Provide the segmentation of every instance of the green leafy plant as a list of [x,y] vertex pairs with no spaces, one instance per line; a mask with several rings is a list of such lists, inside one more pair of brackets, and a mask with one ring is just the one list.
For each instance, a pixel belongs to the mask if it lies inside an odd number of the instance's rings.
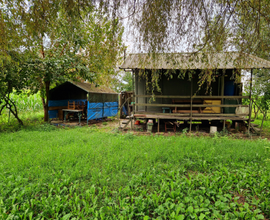
[[[0,166],[0,193],[1,197],[0,210],[1,219],[14,218],[77,218],[81,219],[88,218],[108,219],[112,218],[125,219],[147,218],[182,219],[237,219],[241,218],[256,219],[269,218],[269,175],[270,167],[269,158],[268,141],[263,139],[253,140],[233,140],[225,136],[210,137],[168,136],[153,135],[149,136],[137,136],[132,133],[113,133],[99,132],[95,126],[64,130],[46,124],[35,129],[1,134],[0,157],[4,159]],[[52,132],[48,132],[52,127],[56,129]]]

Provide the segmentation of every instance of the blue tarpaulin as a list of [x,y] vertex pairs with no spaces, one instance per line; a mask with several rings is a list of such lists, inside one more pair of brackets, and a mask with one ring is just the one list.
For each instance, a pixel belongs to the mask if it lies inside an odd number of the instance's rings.
[[[84,99],[68,99],[66,100],[49,100],[48,105],[48,107],[55,107],[66,106],[67,108],[68,104],[68,101],[73,102],[73,101],[77,102],[80,101],[84,101],[84,102],[88,100]],[[49,118],[58,118],[58,110],[50,110],[48,111],[49,113]]]
[[105,102],[104,105],[104,112],[103,116],[106,117],[116,116],[118,111],[118,102]]
[[58,110],[50,110],[48,111],[49,117],[50,118],[58,118]]
[[112,102],[96,103],[92,103],[88,102],[88,113],[87,119],[90,120],[94,119],[98,119],[106,117],[116,116],[118,111],[118,102]]
[[111,116],[116,116],[118,112],[118,107],[112,107],[111,106],[110,111]]
[[68,101],[72,102],[73,101],[77,101],[75,102],[82,101],[88,101],[85,99],[69,99],[65,100],[49,100],[48,105],[50,107],[66,106],[68,106]]
[[124,115],[128,115],[127,111],[125,106],[124,105],[122,109],[124,113]]
[[[118,111],[118,102],[103,102],[105,103],[99,102],[87,102],[87,120],[100,119],[106,117],[116,116]],[[76,99],[72,100],[49,100],[49,107],[53,107],[68,106],[68,101],[72,102],[73,101],[87,101],[84,99]],[[49,113],[49,118],[58,118],[58,110],[50,110]]]
[[92,103],[88,102],[87,113],[87,120],[90,120],[103,118],[103,110],[104,104],[102,103]]

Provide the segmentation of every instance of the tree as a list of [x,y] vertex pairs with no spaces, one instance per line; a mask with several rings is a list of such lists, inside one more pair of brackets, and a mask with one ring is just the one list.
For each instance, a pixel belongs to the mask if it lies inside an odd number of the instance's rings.
[[124,91],[133,91],[133,87],[132,82],[133,84],[132,73],[130,72],[124,72],[122,79],[122,86],[121,90]]
[[19,53],[14,51],[10,51],[6,59],[2,58],[2,64],[0,68],[0,116],[4,110],[7,109],[12,113],[17,120],[19,124],[23,125],[22,121],[19,117],[18,112],[15,101],[11,99],[10,95],[14,92],[18,94],[22,93],[25,88],[26,90],[27,84],[27,80],[28,76],[25,74],[20,73],[21,68],[20,67],[19,63],[22,59],[22,54]]
[[[113,1],[107,0],[101,0],[99,6],[104,11],[118,18],[126,24],[128,31],[135,43],[133,49],[137,52],[146,52],[150,54],[154,57],[156,53],[171,52],[190,52],[190,57],[202,52],[212,53],[227,51],[238,51],[256,55],[263,58],[269,59],[269,55],[270,49],[269,45],[270,8],[269,1],[265,0],[259,0],[255,1],[249,0],[210,0],[176,0],[172,1],[158,0],[135,0],[131,1],[125,0],[117,0]],[[207,79],[212,80],[210,71],[205,70],[200,78],[204,79],[201,83],[209,83]],[[155,80],[150,82],[154,87],[159,87]],[[180,77],[186,73],[180,72]],[[240,54],[238,59],[243,59]],[[209,62],[206,59],[202,62]],[[167,74],[174,74],[173,71]],[[157,77],[152,74],[152,78]]]
[[[6,30],[17,26],[18,34],[16,48],[24,51],[27,55],[28,59],[24,61],[21,65],[22,70],[20,72],[28,75],[28,85],[32,92],[41,91],[42,101],[44,108],[44,120],[48,122],[48,94],[50,87],[55,85],[65,80],[75,80],[81,79],[99,83],[105,77],[114,73],[113,69],[123,48],[122,41],[123,28],[117,19],[111,20],[97,13],[93,4],[79,1],[69,1],[67,5],[65,1],[36,1],[28,2],[11,0],[5,2],[2,12],[7,19],[1,19],[1,26],[6,27]],[[9,40],[14,41],[11,36]]]
[[[269,109],[270,89],[270,81],[269,70],[263,69],[261,70],[255,70],[253,71],[252,90],[252,99],[254,104],[253,107],[254,115],[255,113],[254,118],[257,119],[258,113],[261,112],[266,117]],[[244,86],[245,86],[245,90],[247,94],[250,94],[250,81],[248,80]]]
[[132,80],[132,73],[130,72],[128,72],[120,71],[119,70],[115,72],[118,74],[114,77],[111,77],[109,81],[112,83],[109,86],[115,91],[119,93],[123,91],[133,91]]
[[226,43],[231,49],[235,49],[235,45],[239,45],[238,50],[253,53],[259,49],[252,46],[262,40],[263,35],[262,30],[270,26],[270,8],[269,1],[265,0],[259,0],[255,1],[247,0],[214,0],[210,1],[206,0],[176,0],[172,1],[158,0],[135,0],[131,1],[125,0],[116,0],[112,2],[109,0],[100,0],[99,5],[104,11],[108,12],[122,20],[129,20],[128,24],[130,25],[129,31],[137,42],[136,47],[139,51],[153,52],[176,51],[184,51],[197,52],[206,50],[211,52],[213,45],[218,48]]

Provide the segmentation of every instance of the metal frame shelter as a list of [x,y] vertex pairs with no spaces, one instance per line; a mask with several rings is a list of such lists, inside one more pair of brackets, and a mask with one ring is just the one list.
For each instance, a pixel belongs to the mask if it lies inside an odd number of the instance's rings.
[[[189,121],[191,132],[192,121],[216,120],[223,121],[223,128],[225,128],[225,120],[240,121],[248,121],[248,131],[250,131],[251,121],[252,101],[251,97],[252,93],[252,85],[253,69],[270,68],[270,62],[255,56],[249,54],[236,52],[224,52],[222,53],[184,53],[140,54],[130,54],[125,60],[120,69],[133,72],[134,100],[133,114],[134,118],[149,119],[156,119],[159,132],[160,126],[160,119]],[[204,91],[198,89],[198,83],[200,79],[200,73],[203,71],[215,72],[216,76],[215,81],[210,89],[213,89],[212,94],[206,96]],[[241,78],[242,69],[250,73],[250,93],[247,97],[242,95],[242,84],[236,81],[235,74]],[[155,75],[159,75],[159,82],[161,91],[148,91],[147,86],[151,80],[149,77]],[[181,72],[191,73],[191,78],[186,77],[183,79],[178,79],[176,75]],[[249,105],[242,105],[242,99],[249,99]],[[169,73],[176,73],[171,75],[171,80],[166,74]],[[148,76],[148,83],[143,77]],[[248,108],[248,111],[240,112],[242,111]]]

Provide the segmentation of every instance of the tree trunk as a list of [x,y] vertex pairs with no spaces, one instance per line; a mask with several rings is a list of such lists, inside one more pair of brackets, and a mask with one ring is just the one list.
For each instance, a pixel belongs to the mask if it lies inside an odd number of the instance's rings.
[[254,114],[254,118],[255,120],[257,116],[256,109],[256,105],[253,106],[254,110],[253,109],[255,116]]
[[14,116],[17,120],[20,125],[23,125],[23,121],[18,117],[18,114],[16,110],[14,112],[11,107],[9,109]]
[[48,107],[49,95],[50,81],[46,81],[44,82],[45,86],[45,92],[46,100],[42,100],[44,101],[43,106],[44,104],[44,121],[47,122],[49,121],[49,117],[48,110],[49,108]]
[[45,106],[46,102],[45,104],[45,98],[43,97],[41,97],[43,108],[44,114],[45,116]]
[[[20,125],[23,125],[23,121],[19,118],[17,108],[15,102],[12,101],[9,97],[9,95],[5,100],[6,104],[5,105],[8,110],[9,108],[9,110],[14,116],[17,120]],[[13,107],[14,109],[11,108]]]

